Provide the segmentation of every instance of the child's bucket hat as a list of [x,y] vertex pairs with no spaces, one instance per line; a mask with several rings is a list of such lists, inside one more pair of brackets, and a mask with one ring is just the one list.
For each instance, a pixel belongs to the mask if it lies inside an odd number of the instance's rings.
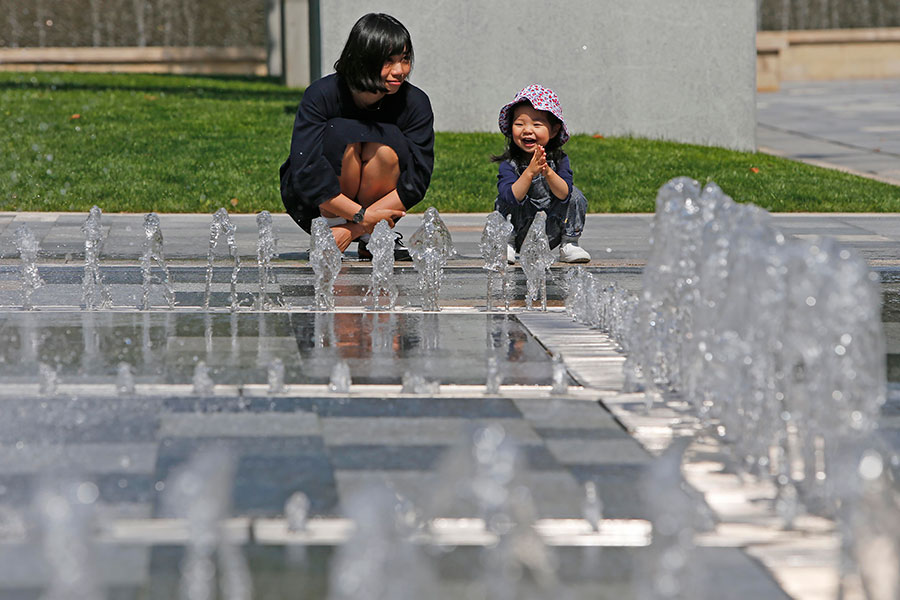
[[499,116],[499,129],[505,136],[510,136],[510,110],[515,106],[525,101],[529,102],[536,110],[548,111],[558,118],[562,125],[559,135],[560,139],[560,144],[564,144],[569,138],[569,136],[558,97],[553,91],[538,84],[531,84],[518,92],[513,100],[501,108]]

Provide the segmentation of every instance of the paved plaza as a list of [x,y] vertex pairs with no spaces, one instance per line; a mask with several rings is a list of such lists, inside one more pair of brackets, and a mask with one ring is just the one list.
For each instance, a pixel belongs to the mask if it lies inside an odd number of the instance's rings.
[[[259,288],[256,215],[234,215],[239,272],[220,243],[211,274],[209,310],[204,310],[211,215],[159,215],[176,305],[169,309],[155,268],[148,310],[138,310],[143,293],[143,215],[104,215],[101,271],[113,306],[102,310],[82,310],[85,213],[0,213],[0,401],[5,413],[0,433],[0,599],[40,598],[55,564],[33,532],[34,500],[48,480],[76,479],[101,525],[84,535],[94,541],[92,575],[113,599],[174,598],[192,526],[166,500],[174,475],[203,448],[214,447],[235,459],[227,538],[241,544],[260,598],[324,598],[337,547],[353,534],[344,518],[348,504],[375,486],[386,487],[412,522],[442,515],[443,528],[422,527],[416,535],[442,551],[431,556],[439,580],[430,598],[470,598],[484,582],[481,573],[497,542],[470,498],[449,502],[463,476],[454,460],[471,453],[473,431],[488,431],[509,441],[519,456],[514,479],[528,489],[537,520],[534,527],[555,558],[553,571],[561,598],[637,598],[635,582],[654,578],[650,526],[659,497],[673,504],[686,503],[709,517],[689,558],[698,575],[695,598],[833,599],[838,585],[839,539],[833,521],[801,514],[789,530],[775,513],[773,487],[737,474],[727,450],[706,435],[682,399],[624,392],[623,354],[607,335],[572,321],[563,310],[566,265],[554,264],[546,312],[524,310],[525,283],[520,266],[513,267],[511,311],[485,309],[486,279],[478,246],[486,214],[443,215],[459,254],[447,264],[438,313],[423,312],[411,263],[396,264],[399,298],[395,311],[368,310],[369,263],[359,260],[351,245],[336,284],[336,310],[315,311],[307,236],[284,214],[273,215],[279,253],[267,292],[277,305],[269,311],[256,310]],[[883,158],[900,156],[887,124],[897,107],[886,100],[869,102],[873,87],[897,95],[896,82],[785,87],[779,94],[760,96],[760,146],[789,157],[835,164],[887,180],[900,176]],[[890,380],[900,380],[900,309],[900,214],[776,214],[773,221],[786,235],[804,240],[829,235],[860,254],[881,278]],[[589,215],[582,244],[593,256],[588,268],[595,277],[638,293],[649,252],[653,214],[601,215]],[[25,223],[41,245],[37,263],[44,285],[31,296],[36,310],[22,311],[22,285],[15,231]],[[689,440],[682,469],[687,485],[665,487],[660,456],[677,437]],[[878,432],[890,449],[900,453],[900,395],[893,383]],[[309,498],[309,522],[299,530],[290,529],[284,503],[297,491]],[[844,129],[814,130],[822,120],[809,106],[828,114],[861,115]],[[597,530],[586,520],[586,493],[593,485],[603,506]],[[332,370],[342,360],[353,376],[349,392],[330,389]],[[489,358],[502,364],[507,378],[497,391],[486,391]],[[396,227],[408,240],[422,219],[409,214]],[[278,360],[284,367],[283,388],[271,389],[271,368]],[[129,365],[135,388],[122,392],[119,376],[122,363]],[[199,389],[196,376],[202,361],[211,387]],[[422,376],[425,388],[403,387],[410,373]],[[845,598],[861,598],[857,581],[846,582]],[[562,357],[566,377],[554,382],[556,354]],[[238,310],[229,310],[233,280]]]
[[[520,481],[528,486],[546,541],[559,559],[559,581],[573,598],[631,598],[649,549],[646,478],[670,440],[697,429],[688,410],[660,399],[648,413],[644,394],[623,394],[622,355],[608,338],[568,319],[562,307],[564,265],[555,265],[546,313],[523,310],[524,280],[518,265],[514,271],[512,312],[485,312],[485,281],[478,244],[486,215],[444,215],[459,254],[447,266],[439,314],[421,312],[412,266],[397,263],[400,298],[395,312],[367,311],[368,266],[347,251],[334,314],[313,311],[307,237],[285,215],[274,215],[280,253],[269,292],[282,306],[258,313],[252,305],[258,290],[255,215],[233,215],[242,267],[237,280],[238,312],[228,311],[232,260],[219,248],[213,273],[210,311],[202,311],[210,215],[160,215],[177,306],[168,311],[160,284],[153,288],[150,311],[135,310],[141,296],[142,215],[103,215],[105,241],[101,265],[114,307],[104,311],[81,311],[84,214],[0,214],[0,291],[2,402],[15,417],[0,430],[4,459],[0,468],[0,491],[5,507],[25,510],[47,473],[67,472],[97,485],[97,508],[108,529],[97,550],[102,562],[98,578],[121,598],[171,596],[187,527],[165,519],[164,484],[200,449],[215,443],[236,457],[231,527],[268,598],[289,597],[292,583],[322,590],[334,547],[348,535],[337,533],[347,501],[375,485],[385,486],[424,514],[445,481],[444,461],[476,426],[497,427],[518,447],[522,458]],[[701,571],[703,598],[827,598],[836,585],[837,539],[832,522],[813,517],[798,520],[795,530],[783,532],[770,508],[773,490],[737,480],[722,449],[698,437],[683,468],[695,501],[711,510],[718,525],[701,537],[694,556]],[[894,215],[775,215],[783,232],[800,238],[830,234],[862,254],[890,288],[899,260],[900,217]],[[589,270],[637,292],[648,251],[652,215],[590,215],[583,244],[594,257]],[[4,545],[0,571],[0,598],[37,591],[44,578],[39,547],[23,542]],[[439,562],[443,597],[465,597],[482,543],[466,529],[448,535],[468,540]],[[34,292],[35,311],[20,311],[21,283],[13,231],[26,222],[41,243],[39,266],[45,285]],[[301,535],[285,530],[285,501],[297,490],[309,495],[311,527]],[[596,485],[605,525],[597,534],[582,520],[585,486]],[[882,436],[900,450],[900,402],[892,398],[883,413]],[[354,383],[349,393],[329,392],[330,371],[339,359],[348,362]],[[507,379],[497,394],[486,394],[487,358],[497,356],[507,367]],[[551,352],[563,355],[569,378],[566,392],[553,394]],[[133,365],[135,396],[116,393],[116,368],[121,361]],[[402,379],[412,371],[440,385],[425,394],[402,390]],[[37,363],[55,363],[58,385],[52,393],[41,392]],[[285,366],[284,391],[267,390],[267,368],[277,357]],[[192,382],[198,360],[205,361],[215,388],[199,394]],[[421,220],[412,214],[398,226],[408,239]],[[455,518],[472,517],[474,506],[457,504]],[[309,551],[296,563],[297,548]]]
[[900,79],[800,82],[782,82],[779,92],[757,94],[757,144],[761,151],[821,166],[839,169],[900,185],[900,105]]

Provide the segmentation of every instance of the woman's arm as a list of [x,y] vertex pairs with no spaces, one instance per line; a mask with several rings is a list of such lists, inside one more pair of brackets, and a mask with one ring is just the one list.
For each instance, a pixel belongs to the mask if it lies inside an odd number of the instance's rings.
[[334,81],[326,78],[314,82],[305,91],[296,115],[291,140],[291,147],[287,167],[284,177],[292,193],[306,206],[316,206],[341,194],[340,186],[337,175],[323,153],[324,137],[328,119],[337,116],[338,103]]
[[410,163],[405,170],[400,173],[396,189],[397,197],[403,207],[408,209],[422,200],[430,183],[434,164],[434,117],[429,98],[422,90],[408,84],[410,88],[406,95],[407,107],[402,118],[397,124],[407,141],[410,155]]

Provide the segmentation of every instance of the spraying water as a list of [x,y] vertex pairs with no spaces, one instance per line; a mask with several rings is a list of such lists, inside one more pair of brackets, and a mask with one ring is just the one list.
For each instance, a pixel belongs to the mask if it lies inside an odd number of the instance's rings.
[[[878,280],[861,257],[830,239],[791,240],[774,227],[767,212],[754,206],[735,203],[713,183],[702,186],[687,178],[675,178],[660,189],[651,237],[651,250],[643,276],[643,291],[638,301],[612,288],[599,293],[600,326],[616,334],[629,355],[625,377],[633,384],[636,377],[665,398],[676,393],[692,404],[709,433],[730,446],[744,471],[774,482],[778,489],[775,506],[788,526],[801,507],[829,517],[838,513],[841,502],[837,490],[848,487],[851,469],[840,469],[842,448],[871,435],[886,397],[885,342],[880,322],[880,293]],[[590,285],[584,277],[581,291],[571,286],[569,305],[575,310]],[[597,314],[580,317],[591,322]]]
[[582,503],[582,514],[585,519],[591,526],[594,531],[599,531],[603,516],[603,503],[597,492],[596,485],[594,481],[589,481],[584,484],[585,494]]
[[90,542],[93,524],[93,506],[99,495],[98,487],[91,482],[72,483],[68,482],[52,484],[45,482],[37,494],[36,503],[42,526],[44,556],[48,565],[49,581],[42,597],[46,600],[63,600],[71,598],[81,598],[85,600],[100,600],[106,596],[98,585],[96,568],[91,559],[95,553]]
[[526,308],[530,311],[533,307],[533,301],[540,297],[542,311],[546,311],[547,306],[546,280],[548,271],[555,260],[554,256],[550,249],[549,242],[546,232],[546,214],[539,210],[523,242],[520,253],[520,262],[526,277]]
[[700,590],[698,561],[695,555],[695,535],[704,528],[699,509],[692,499],[685,491],[685,485],[681,472],[683,456],[690,440],[686,438],[680,438],[671,444],[663,454],[656,459],[643,480],[644,497],[652,525],[652,543],[646,552],[642,554],[642,565],[633,572],[638,600],[657,600],[707,597]]
[[258,236],[257,255],[259,275],[259,293],[257,305],[259,310],[268,310],[276,305],[268,295],[267,286],[276,282],[271,262],[277,255],[277,241],[275,237],[271,213],[264,210],[257,215]]
[[435,207],[429,207],[424,214],[422,225],[411,235],[409,250],[414,262],[414,266],[419,275],[419,288],[422,294],[424,311],[440,311],[439,300],[443,268],[451,257],[456,254],[450,233]]
[[440,385],[439,381],[432,381],[427,379],[424,375],[414,372],[408,371],[403,374],[401,392],[411,394],[420,394],[435,395],[439,393],[440,389]]
[[288,530],[292,532],[298,532],[306,530],[310,506],[310,501],[306,494],[298,491],[292,494],[288,499],[285,504],[284,512],[287,523]]
[[491,311],[493,307],[493,302],[495,283],[499,280],[505,311],[510,309],[509,281],[506,251],[507,242],[514,229],[511,223],[504,218],[499,212],[495,211],[488,215],[479,246],[485,263],[483,268],[488,271],[487,290],[486,296],[487,300],[486,310]]
[[336,393],[349,393],[352,383],[349,365],[344,361],[340,361],[335,364],[331,374],[329,385],[329,391]]
[[23,302],[23,309],[32,311],[34,307],[31,298],[34,291],[43,286],[43,281],[39,273],[36,263],[37,256],[39,252],[39,245],[32,231],[23,223],[17,227],[15,234],[15,243],[20,255],[22,278]]
[[849,504],[848,527],[845,533],[846,541],[863,584],[866,598],[873,600],[894,600],[900,596],[900,525],[896,517],[900,510],[900,492],[898,488],[898,474],[892,467],[887,453],[869,448],[861,456],[854,474],[859,484],[856,496]]
[[394,279],[394,235],[386,221],[380,221],[375,227],[369,242],[368,247],[372,254],[372,282],[367,294],[372,296],[374,310],[379,309],[379,301],[382,293],[385,297],[386,301],[383,308],[390,310],[394,308],[398,294],[398,289]]
[[494,424],[475,429],[445,456],[438,468],[437,485],[426,512],[431,518],[459,514],[475,515],[483,519],[487,530],[497,536],[499,542],[485,548],[482,562],[484,570],[478,583],[481,589],[474,587],[470,596],[509,600],[534,597],[549,598],[560,597],[556,558],[533,528],[537,518],[530,491],[523,481],[523,456],[502,426]]
[[367,489],[349,499],[346,511],[347,515],[356,525],[353,534],[340,548],[335,556],[329,583],[329,600],[418,600],[434,596],[434,590],[439,589],[436,569],[427,556],[413,543],[409,540],[404,527],[399,525],[396,518],[396,496],[382,487]]
[[[221,525],[230,514],[234,474],[234,461],[230,453],[220,448],[209,448],[200,452],[174,474],[166,487],[168,491],[164,501],[168,512],[174,516],[187,519],[189,530],[188,544],[181,568],[179,595],[182,600],[212,600],[217,597],[216,588],[220,589],[225,600],[250,600],[252,596],[252,584],[248,567],[239,547],[231,541]],[[215,578],[217,571],[219,575],[218,587]]]
[[51,366],[42,362],[39,365],[39,393],[43,396],[52,396],[56,394],[58,386],[58,375],[55,369]]
[[96,309],[95,298],[99,290],[100,300],[99,308],[107,310],[112,304],[109,286],[104,284],[101,276],[99,258],[103,240],[101,221],[102,212],[96,205],[90,209],[89,215],[83,224],[81,229],[85,237],[85,264],[82,287],[82,301],[85,309],[92,310]]
[[282,360],[278,358],[273,358],[267,369],[268,393],[271,394],[276,394],[283,393],[285,390],[284,375],[285,377],[285,368]]
[[120,362],[117,367],[116,388],[119,395],[124,396],[132,396],[135,392],[135,383],[132,366],[126,362]]
[[233,262],[233,266],[230,281],[230,310],[235,311],[238,307],[238,301],[236,288],[238,275],[240,268],[240,259],[238,255],[235,239],[236,228],[230,219],[226,209],[220,208],[214,213],[210,231],[206,280],[203,309],[209,310],[214,261],[215,257],[215,249],[220,239],[224,235]]
[[175,308],[175,295],[171,277],[163,253],[163,236],[161,231],[159,217],[154,213],[150,213],[145,216],[143,225],[145,236],[141,260],[142,284],[143,293],[141,306],[141,310],[149,310],[150,306],[149,299],[152,281],[152,263],[155,262],[157,266],[162,272],[162,283],[166,300],[170,310]]
[[556,352],[552,358],[552,384],[551,393],[559,395],[568,393],[568,372],[562,355]]
[[309,262],[315,274],[315,304],[317,310],[326,311],[333,311],[335,306],[334,291],[334,283],[340,271],[342,256],[326,219],[321,217],[312,220],[311,233],[311,242],[309,254]]
[[487,372],[485,388],[485,394],[498,394],[504,377],[499,365],[499,362],[496,356],[489,356],[487,363]]
[[213,394],[214,390],[214,383],[210,376],[210,370],[204,361],[199,361],[195,367],[195,368],[192,380],[193,386],[193,393],[202,396],[208,396]]

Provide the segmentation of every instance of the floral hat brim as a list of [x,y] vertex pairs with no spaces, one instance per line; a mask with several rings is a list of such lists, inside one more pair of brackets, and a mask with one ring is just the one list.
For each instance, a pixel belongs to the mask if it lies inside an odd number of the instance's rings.
[[551,112],[561,122],[562,126],[559,136],[561,145],[568,140],[569,136],[558,97],[553,91],[538,84],[531,84],[518,92],[513,100],[501,108],[499,116],[499,129],[506,136],[510,136],[510,110],[515,106],[527,100],[535,109]]

